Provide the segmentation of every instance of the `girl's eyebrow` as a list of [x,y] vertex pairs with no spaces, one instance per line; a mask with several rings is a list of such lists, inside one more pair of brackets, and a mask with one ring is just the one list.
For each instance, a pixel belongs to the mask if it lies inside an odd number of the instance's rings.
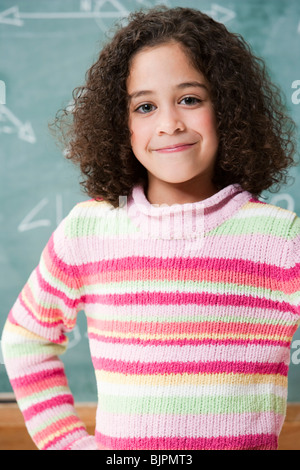
[[[184,82],[177,85],[176,88],[181,89],[195,87],[204,88],[207,92],[208,90],[208,89],[206,85],[202,83],[195,81],[191,81],[193,82]],[[154,91],[150,90],[139,90],[141,91],[136,91],[132,93],[129,95],[129,99],[132,100],[133,98],[137,98],[146,95],[150,95],[154,94]]]

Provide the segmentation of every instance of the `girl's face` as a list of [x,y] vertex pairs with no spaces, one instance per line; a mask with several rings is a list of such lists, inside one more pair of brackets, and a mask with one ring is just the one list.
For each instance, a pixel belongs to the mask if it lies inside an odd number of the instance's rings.
[[218,145],[215,115],[210,97],[209,86],[203,74],[195,69],[181,45],[175,41],[139,51],[133,58],[127,83],[127,89],[129,97],[129,127],[131,134],[131,146],[136,157],[148,171],[148,198],[151,202],[149,194],[154,194],[167,187],[172,191],[176,187],[185,188],[186,193],[188,188],[199,187],[199,197],[195,193],[196,200],[203,199],[217,192],[211,182]]

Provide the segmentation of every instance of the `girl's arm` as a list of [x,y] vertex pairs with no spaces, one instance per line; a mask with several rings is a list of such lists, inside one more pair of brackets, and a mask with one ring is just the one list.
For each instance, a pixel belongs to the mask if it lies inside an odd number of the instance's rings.
[[73,397],[67,383],[63,363],[57,356],[65,351],[67,343],[66,332],[71,330],[75,325],[78,311],[80,310],[80,290],[67,251],[68,241],[64,230],[65,220],[53,234],[42,254],[38,267],[34,270],[9,314],[2,334],[2,349],[7,372],[19,406],[23,414],[26,426],[37,447],[42,450],[97,450],[94,437],[88,435],[85,427],[76,414]]
[[292,293],[295,312],[299,319],[299,325],[300,323],[300,217],[295,216],[290,228],[289,235],[289,248],[287,254],[287,275],[286,284],[288,288],[290,293]]

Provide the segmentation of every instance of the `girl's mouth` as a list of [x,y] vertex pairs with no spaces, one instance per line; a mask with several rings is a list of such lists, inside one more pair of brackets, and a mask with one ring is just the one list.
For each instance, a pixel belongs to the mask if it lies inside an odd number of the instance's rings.
[[170,153],[182,151],[187,150],[192,147],[195,143],[186,144],[182,143],[183,144],[179,144],[171,146],[158,149],[154,150],[157,152],[162,153]]

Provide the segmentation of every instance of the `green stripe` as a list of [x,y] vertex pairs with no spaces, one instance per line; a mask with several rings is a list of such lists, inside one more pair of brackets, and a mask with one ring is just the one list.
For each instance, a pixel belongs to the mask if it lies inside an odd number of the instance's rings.
[[[103,216],[96,217],[94,216],[76,216],[67,221],[65,228],[65,235],[69,238],[83,237],[96,235],[99,236],[118,236],[122,235],[122,237],[138,232],[138,228],[124,212],[116,212],[111,211],[107,212],[103,212]],[[292,238],[295,234],[299,233],[298,221],[294,222],[293,231],[289,235],[284,228],[284,224],[287,227],[290,223],[290,219],[280,219],[275,216],[264,214],[266,215],[252,216],[244,218],[234,218],[224,222],[213,230],[209,232],[209,236],[218,235],[228,235],[259,234],[268,234],[274,236],[288,238]]]
[[[80,295],[80,289],[75,289],[71,287],[69,287],[57,277],[53,274],[56,272],[52,273],[47,269],[44,258],[42,257],[39,265],[40,271],[42,278],[52,286],[58,289],[62,292],[66,294],[71,300],[73,300],[77,299]],[[36,290],[35,286],[31,284],[28,285],[32,285],[32,292],[34,293]]]
[[[30,429],[31,435],[35,436],[34,435],[44,430],[48,427],[52,425],[53,423],[57,422],[62,419],[73,416],[73,414],[68,410],[61,413],[55,414],[50,416],[50,418],[46,420],[43,420],[42,424],[34,428],[32,426]],[[59,422],[58,425],[59,427]]]
[[282,398],[275,395],[239,396],[234,396],[176,397],[153,397],[149,396],[141,397],[134,396],[118,397],[103,395],[99,396],[99,407],[103,410],[110,413],[139,414],[145,415],[146,414],[214,414],[243,413],[248,412],[255,413],[272,411],[272,412],[284,414],[286,401]]
[[[223,295],[229,295],[252,296],[260,298],[265,298],[277,301],[282,301],[283,293],[279,290],[273,290],[230,283],[223,283],[203,281],[193,281],[185,280],[181,281],[171,280],[141,280],[133,279],[132,281],[97,283],[86,286],[85,291],[88,294],[104,294],[109,295],[114,294],[137,293],[145,291],[150,294],[151,292],[168,293],[174,293],[178,291],[183,294],[188,293],[197,293],[202,292]],[[290,303],[293,295],[288,296]]]
[[23,357],[29,358],[31,356],[33,357],[37,355],[41,355],[45,356],[45,355],[49,357],[55,355],[60,355],[64,353],[66,349],[66,346],[58,345],[51,343],[43,343],[41,344],[37,342],[33,342],[29,341],[31,342],[13,344],[7,343],[5,347],[5,357],[8,359],[17,359]]
[[73,218],[69,220],[65,227],[64,235],[70,239],[80,237],[96,236],[111,237],[118,237],[122,236],[122,238],[128,234],[128,235],[139,232],[138,228],[132,221],[132,220],[123,214],[119,213],[112,216],[109,212],[103,214],[103,217],[90,217],[86,216]]
[[47,399],[53,398],[55,396],[59,397],[59,396],[67,394],[70,394],[70,390],[65,386],[59,386],[55,387],[50,387],[47,389],[39,393],[35,392],[28,396],[20,399],[18,399],[18,403],[21,409],[24,410],[29,406],[34,405],[32,404],[37,405],[40,401],[44,401],[45,397]]
[[291,227],[290,234],[289,232],[289,237],[293,239],[300,235],[300,217],[296,217]]
[[[57,303],[55,303],[55,298],[53,298],[53,302],[52,303],[44,301],[38,297],[39,293],[39,289],[36,288],[35,284],[32,279],[30,277],[27,284],[30,289],[35,302],[38,306],[48,309],[56,309],[60,310],[61,308],[61,304]],[[52,279],[55,283],[59,283],[59,281],[54,277],[50,275]],[[22,296],[23,294],[25,299],[28,297],[22,292]],[[65,291],[65,284],[63,284],[64,288]],[[47,277],[49,273],[47,270]],[[76,297],[80,295],[79,292]],[[73,292],[76,289],[72,289]]]
[[113,318],[112,315],[111,310],[107,313],[103,312],[99,307],[99,311],[93,312],[85,311],[88,318],[99,320],[109,320],[126,322],[135,320],[141,323],[168,323],[187,322],[191,323],[206,322],[231,323],[261,324],[268,325],[295,326],[295,321],[284,319],[270,318],[272,319],[262,318],[255,318],[248,316],[223,316],[217,315],[205,316],[195,308],[195,315],[184,315],[168,317],[167,316],[163,316],[158,312],[154,316],[152,312],[147,317],[135,316],[133,314],[127,315],[124,314],[124,305],[118,306],[113,305]]
[[287,228],[290,223],[289,219],[279,219],[275,216],[270,216],[266,215],[256,216],[258,217],[252,216],[245,218],[233,218],[226,221],[213,230],[209,232],[209,236],[222,235],[229,235],[233,237],[236,235],[255,234],[260,234],[274,236],[274,237],[289,238],[287,231]]

